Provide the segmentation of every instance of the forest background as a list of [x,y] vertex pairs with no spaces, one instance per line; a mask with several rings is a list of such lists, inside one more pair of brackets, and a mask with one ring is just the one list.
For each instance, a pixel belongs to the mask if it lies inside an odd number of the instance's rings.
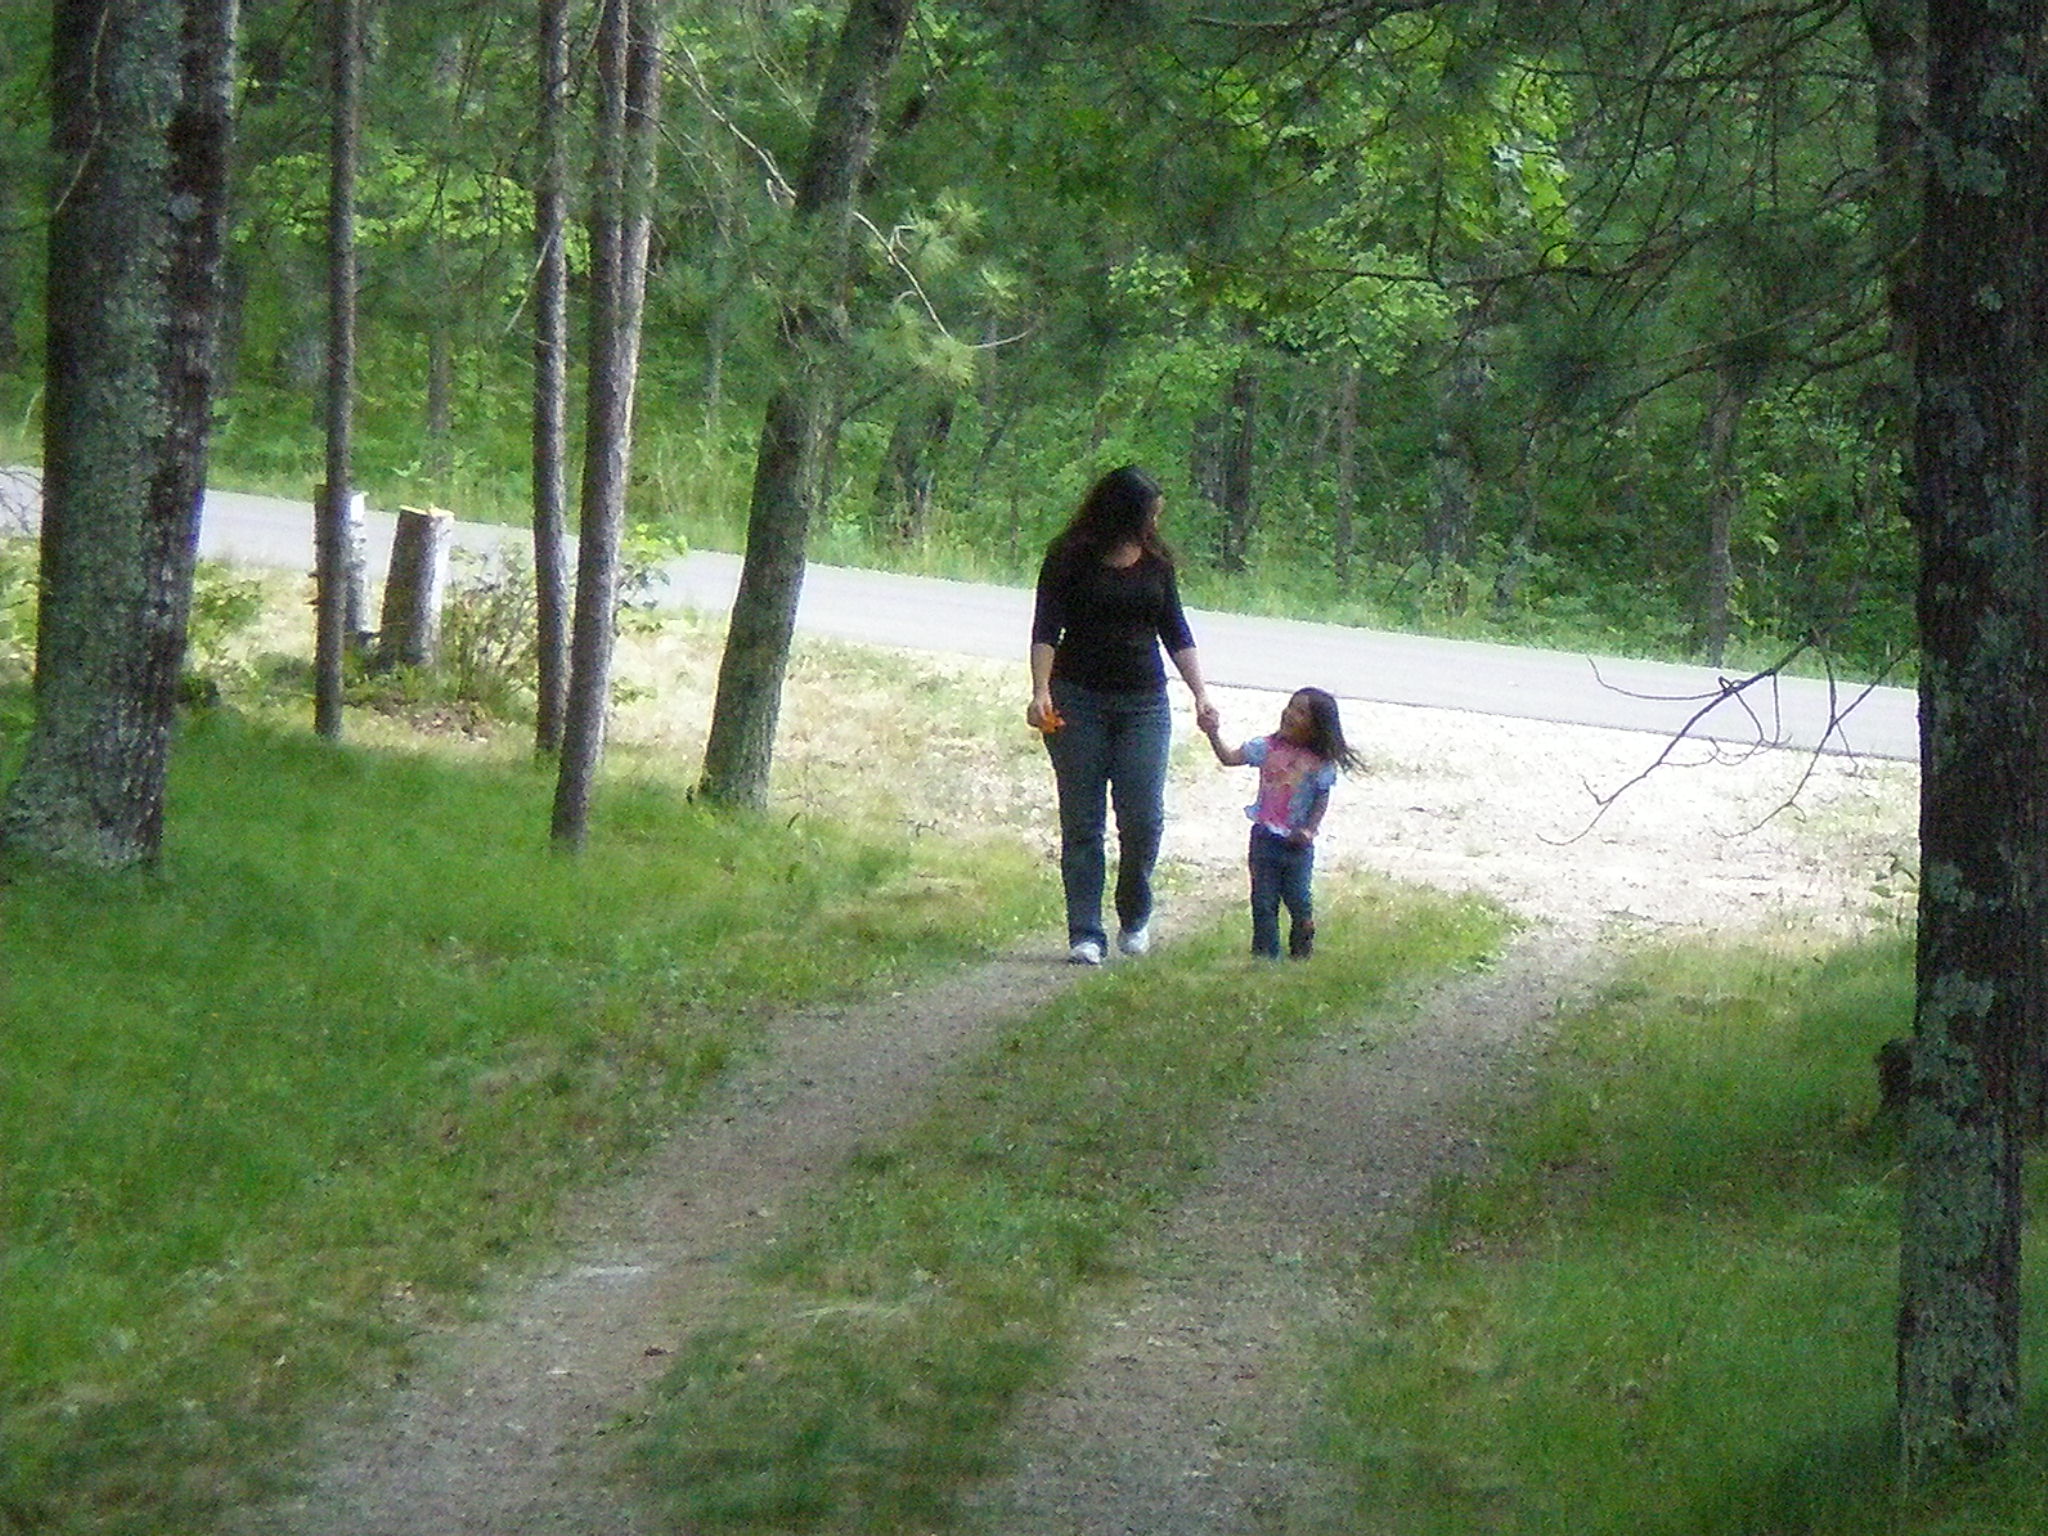
[[[1903,197],[1878,152],[1884,116],[1883,6],[1341,6],[1307,27],[1284,6],[925,5],[882,116],[846,298],[855,342],[827,424],[811,555],[840,562],[1023,581],[1094,471],[1143,461],[1163,480],[1191,594],[1204,605],[1743,664],[1815,638],[1850,673],[1895,675],[1911,634],[1912,542],[1899,506],[1902,408],[1885,286]],[[513,522],[529,515],[534,50],[525,12],[460,0],[369,6],[359,201],[357,478],[375,506],[427,505]],[[833,7],[750,0],[674,6],[630,506],[637,533],[660,544],[739,547],[790,235],[784,211],[839,17]],[[245,10],[224,381],[212,454],[215,483],[305,496],[321,477],[326,90],[318,8],[297,0],[250,0]],[[7,437],[30,451],[38,408],[48,12],[31,6],[0,12],[0,399]]]

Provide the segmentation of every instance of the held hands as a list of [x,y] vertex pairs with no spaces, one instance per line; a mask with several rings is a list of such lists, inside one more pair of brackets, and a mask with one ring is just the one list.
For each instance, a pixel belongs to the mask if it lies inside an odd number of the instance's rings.
[[1204,734],[1214,738],[1220,729],[1220,713],[1216,706],[1207,699],[1206,694],[1197,697],[1195,718],[1198,729]]

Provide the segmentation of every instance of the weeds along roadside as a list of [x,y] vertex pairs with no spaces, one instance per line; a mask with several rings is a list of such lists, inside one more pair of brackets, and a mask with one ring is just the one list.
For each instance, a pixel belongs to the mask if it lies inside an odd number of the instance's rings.
[[[1571,1531],[1578,1536],[1934,1536],[2048,1530],[2048,1374],[2033,1353],[2024,1446],[1999,1464],[1906,1497],[1896,1490],[1891,1430],[1899,1204],[1897,1128],[1879,1115],[1873,1057],[1880,1042],[1908,1031],[1912,1008],[1911,937],[1898,935],[1826,951],[1802,942],[1671,948],[1635,963],[1628,979],[1559,1032],[1533,1094],[1496,1127],[1497,1175],[1442,1190],[1411,1255],[1359,1277],[1358,1293],[1377,1300],[1332,1373],[1325,1450],[1356,1479],[1356,1526],[1435,1536]],[[2027,1266],[2026,1336],[2048,1329],[2048,1287],[2039,1262]],[[2048,1221],[2035,1214],[2026,1237],[2030,1254],[2048,1244]],[[2029,1210],[2047,1193],[2038,1153],[2030,1171]]]
[[[673,784],[610,782],[602,791],[589,848],[571,861],[545,847],[550,776],[524,764],[524,743],[429,751],[397,721],[351,723],[398,748],[322,745],[260,701],[188,716],[174,757],[165,864],[158,876],[114,880],[15,875],[0,890],[0,1532],[205,1530],[222,1504],[252,1495],[311,1404],[400,1367],[421,1328],[464,1309],[486,1271],[528,1262],[562,1192],[616,1171],[754,1036],[767,1011],[898,981],[912,972],[985,954],[1053,911],[1044,865],[1020,846],[844,830],[824,815],[735,820],[700,811]],[[27,720],[19,691],[0,720]],[[20,746],[8,724],[0,760]]]
[[1169,952],[1088,976],[1036,1016],[1006,1028],[983,1057],[962,1065],[915,1124],[858,1154],[754,1269],[753,1282],[729,1315],[688,1339],[638,1435],[635,1459],[646,1487],[680,1529],[741,1531],[904,1531],[942,1528],[964,1481],[991,1469],[1005,1415],[1020,1393],[1055,1379],[1086,1288],[1117,1273],[1121,1257],[1202,1173],[1223,1119],[1322,1029],[1341,1020],[1349,1029],[1394,987],[1489,954],[1504,933],[1501,915],[1479,901],[1337,884],[1319,898],[1322,918],[1314,964],[1273,966],[1244,956],[1240,915],[1175,941]]

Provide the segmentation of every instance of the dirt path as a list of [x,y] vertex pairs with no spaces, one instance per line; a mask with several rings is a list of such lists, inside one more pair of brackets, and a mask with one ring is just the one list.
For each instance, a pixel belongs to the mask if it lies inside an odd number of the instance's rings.
[[982,1490],[973,1503],[975,1529],[1005,1536],[1071,1536],[1075,1533],[1170,1533],[1174,1536],[1349,1532],[1327,1470],[1305,1454],[1301,1433],[1312,1404],[1316,1342],[1344,1321],[1357,1298],[1349,1280],[1358,1260],[1398,1235],[1418,1196],[1445,1174],[1475,1168],[1483,1156],[1464,1119],[1475,1095],[1499,1087],[1516,1054],[1568,1001],[1594,984],[1603,960],[1583,945],[1549,930],[1525,932],[1490,972],[1446,979],[1415,1000],[1403,1034],[1389,1044],[1360,1046],[1337,1034],[1235,1119],[1206,1184],[1171,1219],[1130,1290],[1102,1300],[1089,1326],[1090,1344],[1069,1379],[1024,1407],[1010,1434],[1014,1475]]
[[642,1529],[610,1470],[606,1428],[662,1372],[682,1330],[716,1315],[743,1260],[774,1233],[791,1198],[836,1170],[862,1139],[880,1136],[919,1109],[932,1076],[1010,1019],[1045,1003],[1073,974],[1051,956],[1001,961],[869,1004],[804,1011],[779,1023],[762,1058],[735,1071],[639,1174],[567,1214],[561,1261],[487,1300],[483,1319],[439,1341],[418,1380],[359,1403],[315,1448],[316,1481],[309,1493],[257,1515],[249,1530],[310,1536],[519,1536],[539,1532],[624,1536]]
[[[1213,1172],[1136,1261],[1137,1282],[1099,1301],[1065,1382],[1024,1406],[1010,1433],[1016,1473],[976,1493],[970,1516],[990,1534],[1315,1532],[1326,1504],[1296,1441],[1312,1378],[1301,1366],[1318,1330],[1344,1317],[1348,1272],[1439,1174],[1476,1158],[1465,1109],[1509,1079],[1515,1051],[1646,931],[1793,922],[1849,930],[1882,919],[1898,899],[1885,880],[1911,852],[1911,774],[1897,769],[1766,756],[1735,764],[1702,753],[1640,786],[1588,831],[1596,792],[1628,781],[1662,745],[1639,736],[1415,710],[1346,705],[1347,727],[1373,771],[1340,789],[1320,858],[1325,882],[1363,868],[1446,888],[1488,891],[1531,921],[1498,968],[1447,980],[1422,997],[1393,1044],[1362,1050],[1338,1032],[1233,1122]],[[778,1229],[781,1212],[857,1146],[914,1113],[938,1070],[1072,980],[1049,937],[1045,948],[865,1006],[803,1013],[783,1022],[763,1059],[736,1072],[638,1176],[567,1214],[560,1262],[488,1299],[483,1319],[435,1343],[417,1379],[358,1403],[316,1442],[310,1492],[248,1518],[251,1536],[628,1536],[644,1528],[622,1501],[605,1430],[658,1374],[682,1333],[715,1315],[743,1260]],[[1182,907],[1236,897],[1245,782],[1201,760],[1179,758],[1166,857],[1179,870]],[[997,818],[1046,838],[1052,815],[1040,757],[1012,750],[990,772],[985,723],[958,741],[914,737],[916,755],[978,764],[964,799],[943,774],[902,774],[943,794],[901,814],[943,834],[951,817]],[[820,763],[878,757],[873,720],[856,747],[830,734],[862,728],[841,687],[820,701]],[[1227,721],[1242,736],[1272,728],[1279,696],[1223,693]],[[1014,694],[1012,669],[961,667],[950,684]],[[1171,922],[1161,952],[1141,964],[1171,963]],[[1770,815],[1796,793],[1796,815]]]

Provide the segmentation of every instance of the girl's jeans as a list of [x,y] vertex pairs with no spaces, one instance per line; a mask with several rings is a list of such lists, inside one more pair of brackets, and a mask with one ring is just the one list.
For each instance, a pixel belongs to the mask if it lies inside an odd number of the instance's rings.
[[1311,888],[1314,852],[1312,844],[1297,845],[1259,824],[1251,829],[1248,858],[1251,884],[1252,950],[1255,955],[1277,959],[1280,955],[1278,916],[1283,903],[1290,914],[1288,954],[1301,959],[1312,953],[1314,928]]
[[1123,930],[1144,928],[1152,913],[1151,877],[1159,850],[1164,820],[1164,785],[1171,734],[1171,714],[1164,689],[1135,692],[1098,691],[1062,680],[1052,683],[1053,704],[1065,723],[1045,739],[1055,776],[1061,828],[1061,861],[1069,944],[1090,940],[1108,947],[1102,921],[1102,899],[1105,880],[1105,791],[1115,816],[1118,838],[1118,868],[1114,907]]

